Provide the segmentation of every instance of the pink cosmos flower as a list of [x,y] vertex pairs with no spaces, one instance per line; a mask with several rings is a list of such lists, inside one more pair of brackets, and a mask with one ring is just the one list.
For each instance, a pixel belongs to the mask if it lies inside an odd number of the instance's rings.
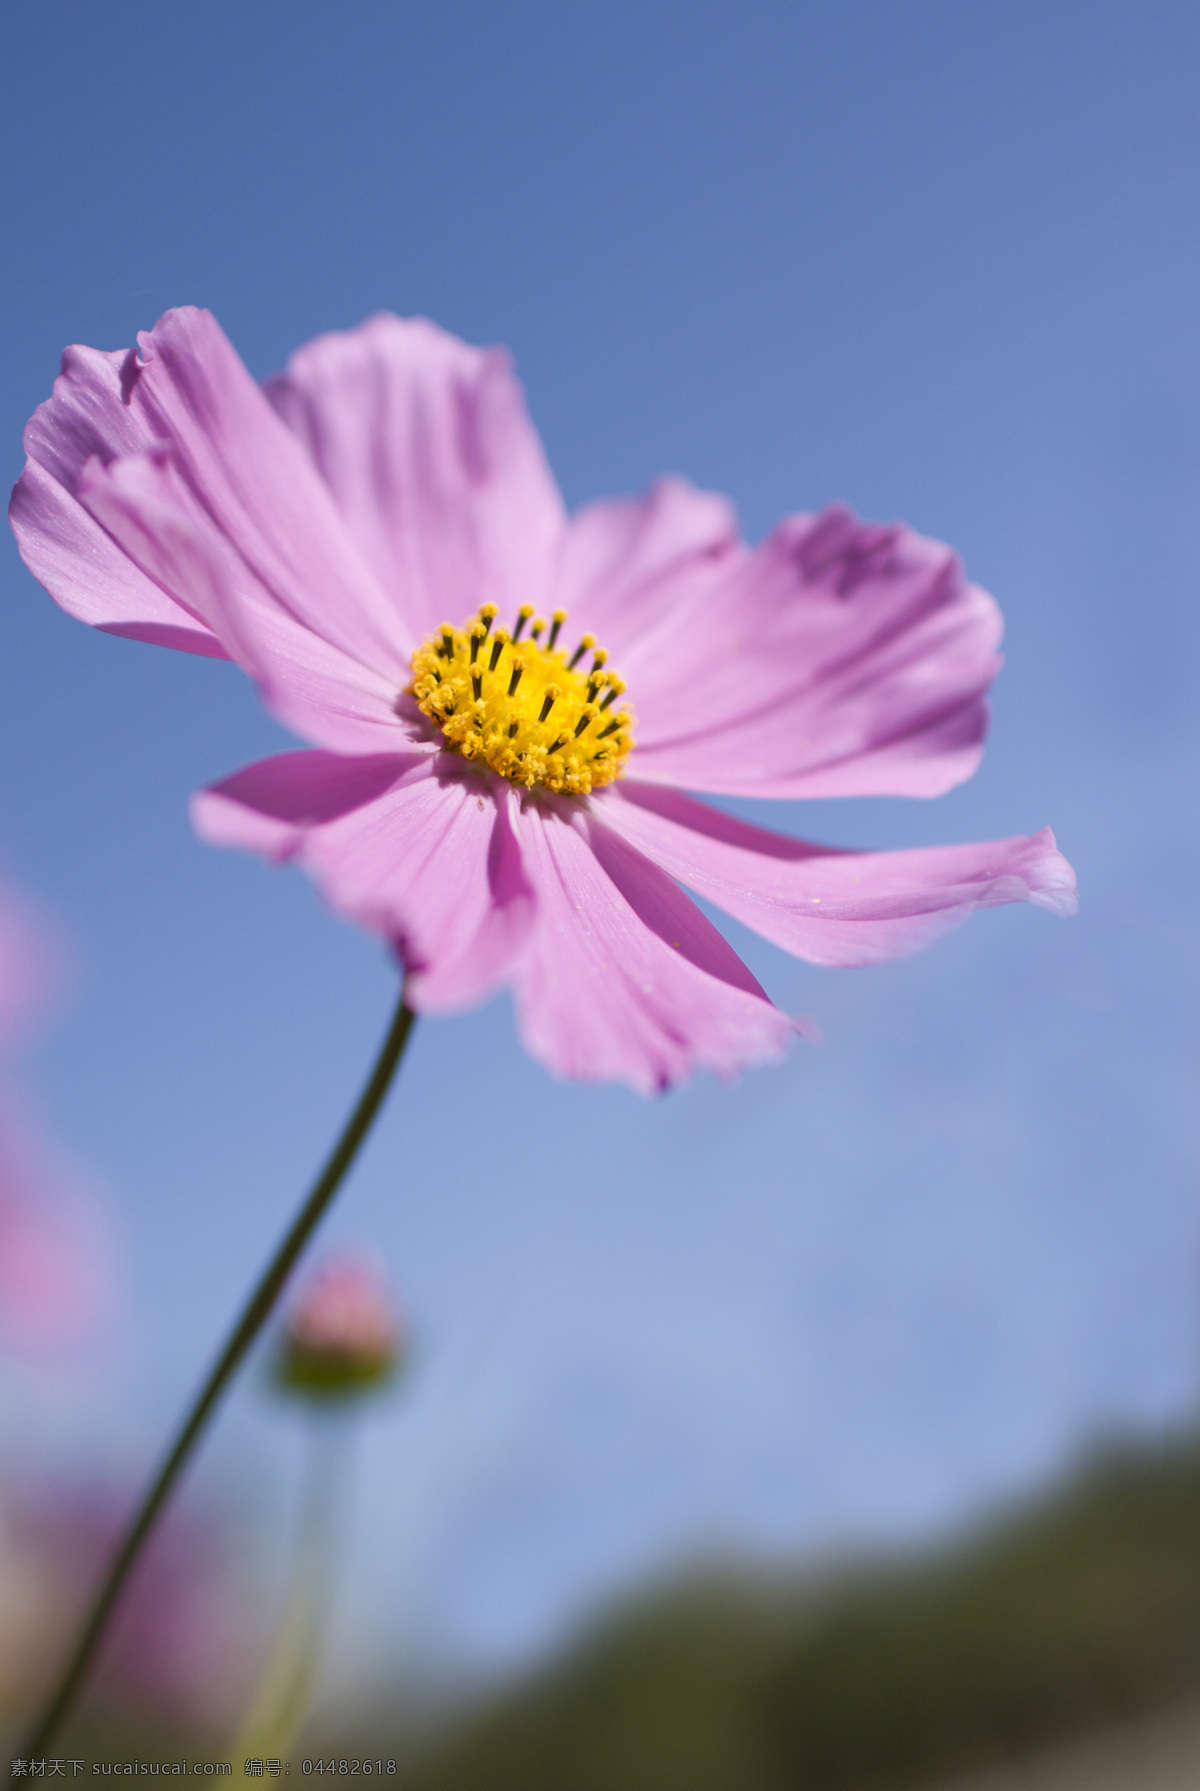
[[798,956],[821,965],[869,964],[925,946],[978,907],[1025,899],[1065,914],[1074,908],[1073,877],[1050,835],[884,854],[840,852],[775,835],[695,801],[687,789],[728,796],[938,795],[969,775],[980,758],[1001,624],[992,598],[965,581],[954,554],[904,527],[864,525],[842,508],[787,519],[756,549],[742,544],[726,500],[668,478],[640,498],[598,502],[568,517],[504,353],[469,347],[427,322],[384,315],[301,348],[283,375],[256,386],[209,313],[176,309],[125,354],[69,348],[52,397],[32,418],[11,515],[27,563],[63,608],[104,630],[235,661],[254,677],[270,710],[315,747],[252,765],[194,799],[194,820],[204,838],[303,864],[333,906],[389,939],[408,971],[411,1004],[433,1012],[461,1008],[508,984],[527,1048],[559,1074],[662,1089],[701,1065],[725,1074],[780,1053],[794,1027],[679,885],[683,884]]

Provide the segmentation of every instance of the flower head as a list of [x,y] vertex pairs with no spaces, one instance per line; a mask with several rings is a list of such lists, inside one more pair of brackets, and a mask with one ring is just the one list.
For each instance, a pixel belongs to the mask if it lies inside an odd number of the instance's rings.
[[312,1397],[339,1399],[381,1384],[392,1376],[404,1352],[405,1339],[396,1309],[382,1275],[369,1261],[356,1257],[338,1257],[326,1262],[304,1285],[288,1316],[277,1363],[278,1378],[285,1388]]
[[1001,625],[992,598],[966,581],[952,551],[901,526],[864,525],[842,507],[787,519],[756,549],[742,544],[727,502],[672,478],[639,498],[595,503],[568,518],[503,352],[473,349],[426,322],[384,315],[301,348],[284,374],[257,387],[210,314],[183,308],[166,314],[127,354],[69,348],[52,397],[33,417],[11,515],[26,560],[61,606],[101,629],[240,663],[277,717],[315,747],[252,765],[194,799],[194,820],[204,838],[303,864],[335,907],[389,939],[406,968],[414,1007],[450,1011],[510,985],[526,1046],[558,1073],[660,1089],[703,1065],[724,1074],[782,1052],[794,1027],[680,887],[681,883],[799,956],[820,964],[862,964],[917,950],[981,906],[1026,899],[1066,914],[1074,905],[1073,877],[1049,835],[886,854],[842,852],[771,834],[694,800],[687,789],[728,796],[937,795],[971,774],[981,753]]
[[532,619],[532,606],[522,606],[511,634],[503,626],[491,632],[497,606],[488,603],[460,630],[447,623],[430,635],[413,656],[413,679],[409,688],[422,712],[438,727],[447,748],[524,787],[584,797],[623,775],[632,744],[632,716],[627,707],[612,708],[625,691],[624,681],[606,667],[607,653],[586,633],[570,655],[556,643],[568,613],[557,609],[549,627],[544,619],[533,620],[528,640],[522,643],[521,632]]

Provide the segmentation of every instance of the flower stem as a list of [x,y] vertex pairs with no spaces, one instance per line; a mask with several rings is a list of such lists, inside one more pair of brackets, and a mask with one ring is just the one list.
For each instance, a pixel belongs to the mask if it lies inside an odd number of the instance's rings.
[[254,1290],[115,1553],[86,1618],[72,1654],[23,1750],[25,1759],[41,1758],[67,1715],[81,1687],[127,1577],[225,1389],[268,1318],[300,1254],[347,1173],[377,1113],[404,1052],[415,1016],[406,1004],[403,991],[372,1073],[344,1130],[312,1190]]
[[354,1438],[346,1426],[359,1415],[351,1409],[311,1413],[307,1482],[304,1493],[299,1540],[291,1581],[276,1634],[251,1702],[230,1749],[235,1758],[285,1756],[291,1749],[308,1712],[320,1662],[321,1646],[331,1610],[336,1555]]

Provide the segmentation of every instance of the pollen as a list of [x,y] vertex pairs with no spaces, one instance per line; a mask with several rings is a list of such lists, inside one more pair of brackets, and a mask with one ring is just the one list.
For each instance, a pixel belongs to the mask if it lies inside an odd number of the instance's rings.
[[511,629],[495,627],[497,606],[487,603],[459,629],[445,623],[428,636],[413,655],[410,691],[424,714],[439,727],[449,748],[522,786],[581,796],[622,777],[633,742],[633,712],[620,702],[626,685],[608,666],[608,654],[586,633],[572,650],[557,643],[568,616],[557,609],[548,623],[523,604]]

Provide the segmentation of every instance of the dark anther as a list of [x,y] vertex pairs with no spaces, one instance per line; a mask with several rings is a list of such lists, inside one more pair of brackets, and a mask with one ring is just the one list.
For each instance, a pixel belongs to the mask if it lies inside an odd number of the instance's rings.
[[517,620],[512,633],[512,639],[514,643],[518,640],[526,624],[530,619],[533,613],[532,608],[528,606],[522,606],[518,613]]
[[583,657],[588,649],[581,643],[578,647],[568,663],[569,669],[573,669]]
[[489,666],[489,670],[494,672],[498,661],[503,649],[504,644],[502,640],[497,639],[493,644]]
[[619,695],[618,689],[614,686],[612,686],[600,704],[601,711],[607,710]]
[[472,682],[474,698],[478,701],[481,697],[482,681],[482,674],[478,672],[472,672]]
[[519,723],[515,720],[510,723],[507,731],[510,738],[515,737],[518,730]]
[[538,719],[540,723],[544,722],[548,715],[556,699],[555,695],[551,692],[546,695]]
[[567,742],[567,736],[559,736],[556,740],[547,750],[548,754],[552,754],[560,750]]
[[554,650],[561,627],[565,617],[561,615],[556,615],[553,619],[548,641],[548,650]]
[[515,695],[523,673],[523,666],[519,664],[514,667],[508,689],[508,694],[510,697]]
[[599,734],[598,739],[603,740],[621,728],[621,722],[615,718]]
[[574,734],[576,738],[582,734],[590,724],[594,717],[585,713],[580,719],[575,728]]

